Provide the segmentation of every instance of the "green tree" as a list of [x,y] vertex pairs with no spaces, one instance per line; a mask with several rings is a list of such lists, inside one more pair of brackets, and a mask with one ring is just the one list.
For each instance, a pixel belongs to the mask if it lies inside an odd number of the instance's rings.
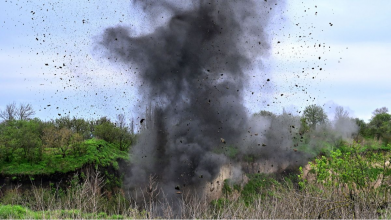
[[389,111],[387,107],[381,107],[383,108],[378,108],[376,109],[372,112],[373,116],[376,116],[377,114],[388,113],[388,111]]
[[90,123],[87,121],[86,120],[74,117],[71,121],[71,127],[70,129],[75,132],[79,134],[84,138],[82,139],[89,139],[92,137],[92,133],[90,129]]
[[72,121],[69,116],[65,116],[58,118],[53,121],[53,123],[56,127],[60,129],[62,128],[66,128],[71,129],[72,127]]
[[21,120],[11,120],[6,123],[3,123],[1,127],[0,143],[2,150],[1,149],[3,158],[7,161],[12,161],[14,152],[20,149],[23,153],[21,155],[30,162],[32,162],[37,159],[41,159],[42,153],[40,149],[42,143],[40,135],[42,124],[39,119],[29,120],[31,121]]
[[259,113],[255,113],[254,116],[261,116],[275,118],[277,117],[277,115],[269,111],[263,110],[262,109]]
[[112,123],[108,120],[109,121],[104,121],[99,124],[95,126],[93,135],[104,140],[108,142],[113,143],[116,141],[118,133],[117,129],[113,123]]
[[67,154],[71,144],[71,139],[73,132],[69,129],[64,127],[60,129],[58,129],[54,127],[46,127],[44,130],[43,143],[45,148],[51,148],[58,149],[64,159]]
[[373,138],[374,136],[377,140],[381,140],[379,139],[382,138],[386,137],[390,129],[389,128],[391,121],[391,115],[387,113],[380,113],[373,116],[369,124],[370,133]]
[[327,116],[324,111],[323,108],[314,104],[313,105],[307,106],[304,111],[303,113],[303,117],[312,129],[316,129],[317,125],[324,124],[327,120]]
[[14,156],[14,152],[18,149],[20,145],[19,142],[19,138],[16,125],[16,121],[15,120],[11,120],[6,123],[1,123],[0,130],[0,157],[7,162],[11,162],[13,160]]
[[82,154],[84,149],[83,146],[83,136],[78,133],[73,133],[70,139],[70,145],[72,146],[73,154]]
[[[354,119],[357,126],[358,126],[358,130],[357,135],[365,138],[369,136],[369,130],[368,125],[364,120],[357,118]],[[358,138],[357,136],[356,141]]]
[[300,120],[300,127],[299,132],[301,135],[307,133],[309,131],[309,127],[307,122],[305,118],[302,117]]

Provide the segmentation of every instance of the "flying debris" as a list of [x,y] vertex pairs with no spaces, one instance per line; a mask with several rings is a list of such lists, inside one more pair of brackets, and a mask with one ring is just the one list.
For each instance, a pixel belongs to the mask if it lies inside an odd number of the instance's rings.
[[[221,147],[217,141],[220,136],[220,143],[227,144],[225,138],[229,138],[229,144],[235,145],[242,156],[255,155],[254,160],[259,161],[271,155],[278,157],[274,162],[278,164],[288,158],[285,150],[292,145],[283,138],[290,138],[291,129],[285,129],[293,123],[277,117],[273,118],[263,115],[257,119],[248,113],[245,103],[244,94],[259,99],[260,90],[253,90],[250,86],[257,80],[262,83],[261,88],[266,92],[273,89],[272,77],[268,71],[264,71],[263,58],[269,56],[273,45],[280,47],[290,42],[281,36],[273,37],[265,28],[270,27],[270,21],[281,12],[276,4],[278,0],[260,1],[197,1],[184,7],[180,3],[172,4],[168,1],[134,1],[135,7],[139,7],[152,20],[159,20],[162,15],[156,11],[168,11],[171,17],[164,23],[143,35],[134,35],[132,30],[124,26],[107,27],[97,42],[102,50],[105,58],[112,62],[119,62],[128,69],[137,65],[138,69],[129,73],[141,82],[138,88],[144,103],[151,103],[140,123],[146,122],[148,128],[142,131],[131,153],[136,158],[144,158],[133,163],[126,178],[126,184],[132,189],[149,183],[148,175],[158,174],[159,185],[173,194],[183,185],[201,187],[218,177],[221,167],[231,162],[240,162],[238,158],[228,158],[225,152],[218,153]],[[272,92],[277,100],[279,96],[292,97],[291,93]],[[264,101],[264,106],[271,106],[272,102]],[[174,191],[172,186],[179,186]],[[300,29],[305,24],[299,24]],[[149,159],[144,159],[147,154]]]

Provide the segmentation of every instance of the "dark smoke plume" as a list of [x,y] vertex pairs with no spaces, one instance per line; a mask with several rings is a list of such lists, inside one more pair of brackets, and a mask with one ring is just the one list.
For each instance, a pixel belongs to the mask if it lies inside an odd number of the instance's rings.
[[147,15],[155,19],[160,15],[159,11],[164,11],[172,15],[168,22],[151,33],[143,36],[133,36],[128,28],[119,26],[106,29],[100,43],[107,50],[107,56],[132,66],[136,65],[139,69],[140,89],[146,101],[158,107],[153,111],[153,124],[142,134],[132,152],[133,165],[128,179],[129,187],[140,187],[147,183],[150,174],[156,174],[166,191],[174,191],[174,186],[201,186],[205,183],[214,179],[219,172],[222,165],[228,162],[227,156],[215,152],[219,149],[227,145],[240,147],[243,142],[243,134],[249,126],[249,116],[243,104],[243,92],[249,83],[245,72],[251,69],[256,58],[268,55],[270,47],[268,35],[265,29],[282,2],[277,0],[259,1],[191,1],[191,5],[180,7],[177,1],[158,1],[134,1],[135,6],[141,6]]

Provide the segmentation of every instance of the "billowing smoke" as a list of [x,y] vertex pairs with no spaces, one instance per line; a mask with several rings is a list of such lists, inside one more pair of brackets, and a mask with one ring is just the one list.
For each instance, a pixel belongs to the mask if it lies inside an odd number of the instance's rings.
[[[142,133],[136,146],[133,146],[132,155],[133,165],[128,179],[129,187],[138,187],[147,184],[150,174],[156,174],[161,184],[169,194],[177,185],[181,188],[188,185],[199,186],[215,178],[223,164],[228,163],[228,158],[218,150],[230,145],[240,148],[246,138],[247,129],[252,126],[246,109],[243,104],[243,93],[248,83],[246,72],[253,67],[256,58],[268,55],[270,47],[268,34],[265,30],[277,9],[284,2],[275,0],[261,1],[192,1],[191,6],[182,7],[161,0],[157,1],[134,1],[135,6],[142,6],[149,17],[161,16],[157,11],[166,11],[172,16],[168,22],[151,33],[143,36],[133,36],[128,28],[119,26],[106,29],[100,43],[105,49],[110,60],[118,60],[130,66],[137,66],[141,84],[139,88],[146,102],[155,106],[148,129]],[[253,147],[262,148],[262,143],[253,143]],[[243,148],[242,152],[252,152]],[[274,145],[269,141],[268,145]]]

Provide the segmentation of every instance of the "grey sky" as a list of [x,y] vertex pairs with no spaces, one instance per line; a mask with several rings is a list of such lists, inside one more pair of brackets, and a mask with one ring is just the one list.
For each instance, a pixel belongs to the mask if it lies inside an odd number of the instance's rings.
[[[0,110],[11,102],[22,103],[32,103],[37,111],[37,116],[44,119],[56,118],[58,114],[94,118],[105,115],[112,117],[119,113],[124,113],[129,117],[136,117],[143,110],[144,106],[139,105],[137,90],[138,80],[133,72],[101,59],[100,52],[94,45],[95,40],[106,27],[118,25],[129,26],[136,35],[150,31],[154,28],[143,15],[128,2],[84,1],[17,1],[0,1]],[[261,78],[255,79],[246,94],[246,105],[251,113],[264,109],[281,113],[283,107],[290,111],[300,111],[306,106],[313,103],[328,106],[336,104],[349,108],[353,116],[369,120],[372,110],[384,106],[390,108],[391,88],[388,84],[391,80],[391,28],[391,1],[383,0],[366,1],[360,0],[334,0],[330,1],[318,0],[293,0],[288,2],[285,13],[282,20],[276,20],[269,28],[273,49],[268,59],[263,61],[273,84],[266,93],[258,86],[263,83]],[[305,91],[297,89],[295,85],[301,86]],[[314,48],[315,43],[323,45]],[[162,23],[168,18],[162,18]],[[317,67],[313,72],[311,67]]]

